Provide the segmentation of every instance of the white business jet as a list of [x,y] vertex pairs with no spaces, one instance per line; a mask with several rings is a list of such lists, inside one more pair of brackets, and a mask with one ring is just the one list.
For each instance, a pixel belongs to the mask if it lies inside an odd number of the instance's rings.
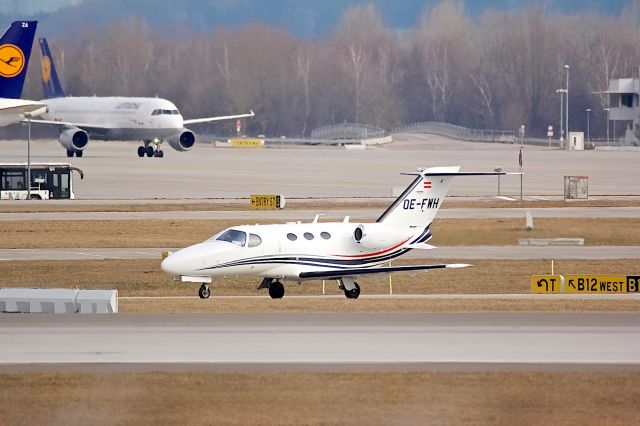
[[21,121],[28,115],[36,116],[45,112],[47,106],[40,102],[20,99],[26,75],[34,37],[37,26],[37,21],[14,21],[0,39],[0,126],[4,126]]
[[436,167],[409,174],[417,177],[375,223],[351,223],[348,216],[341,222],[318,222],[318,215],[313,222],[264,225],[249,225],[233,227],[222,231],[206,241],[183,249],[169,255],[160,265],[163,270],[185,282],[202,283],[198,293],[201,298],[208,298],[210,294],[209,286],[214,278],[249,275],[263,277],[259,288],[268,288],[271,298],[282,298],[285,291],[283,281],[299,282],[310,280],[336,280],[347,298],[358,298],[361,288],[356,281],[357,277],[372,274],[446,268],[463,268],[471,265],[463,264],[435,264],[431,265],[381,266],[414,249],[434,249],[427,242],[431,237],[430,226],[455,176],[489,175],[500,175],[505,173],[465,173],[459,171],[460,167]]
[[59,142],[67,151],[67,157],[81,157],[91,138],[102,140],[141,140],[144,145],[138,147],[138,157],[163,157],[164,153],[159,147],[163,141],[167,141],[170,146],[178,151],[189,151],[196,142],[196,134],[183,126],[193,124],[242,118],[254,116],[253,111],[243,114],[193,119],[185,120],[173,103],[165,99],[149,97],[71,97],[66,95],[61,86],[46,38],[39,39],[42,55],[41,69],[43,90],[46,99],[42,101],[47,107],[47,111],[39,120],[30,120],[34,123],[57,126],[60,132]]

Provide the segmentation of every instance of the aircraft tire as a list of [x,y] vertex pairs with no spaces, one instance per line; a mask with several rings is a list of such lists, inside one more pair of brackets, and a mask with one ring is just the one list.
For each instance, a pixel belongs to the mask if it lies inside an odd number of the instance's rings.
[[276,282],[271,283],[269,287],[269,294],[272,299],[279,299],[283,298],[285,291],[285,289],[283,285],[278,281],[274,281]]
[[143,157],[145,156],[146,152],[145,147],[141,146],[139,146],[138,149],[138,156],[142,158]]
[[206,299],[210,297],[210,290],[208,285],[204,284],[200,287],[198,294],[201,299]]
[[75,151],[76,157],[82,157],[83,155],[83,151]]
[[344,292],[345,292],[345,296],[350,299],[356,299],[359,297],[360,293],[360,287],[358,283],[354,283],[355,287],[354,289],[350,290],[345,289]]
[[164,154],[162,150],[158,150],[157,155],[160,159],[161,158],[165,155]]
[[146,149],[146,153],[147,157],[153,157],[154,155],[154,151],[153,147],[149,146],[147,146]]
[[67,150],[67,157],[71,157],[70,158],[74,156],[74,151],[72,150]]

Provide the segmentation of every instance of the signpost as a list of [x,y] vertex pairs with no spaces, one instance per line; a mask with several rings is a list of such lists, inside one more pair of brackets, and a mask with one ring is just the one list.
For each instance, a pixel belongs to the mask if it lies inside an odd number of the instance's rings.
[[567,294],[586,294],[609,293],[640,293],[640,276],[636,275],[606,275],[575,274],[571,275],[533,275],[531,278],[531,292],[537,294],[558,294],[562,293]]
[[250,197],[250,209],[255,210],[271,210],[280,209],[284,208],[285,204],[285,199],[282,195],[270,194],[252,194]]

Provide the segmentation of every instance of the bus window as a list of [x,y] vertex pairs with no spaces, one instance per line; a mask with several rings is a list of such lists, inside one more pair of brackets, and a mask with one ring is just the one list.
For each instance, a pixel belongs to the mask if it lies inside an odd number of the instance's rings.
[[5,170],[2,174],[2,190],[20,190],[25,189],[25,180],[26,174],[24,171],[16,170]]

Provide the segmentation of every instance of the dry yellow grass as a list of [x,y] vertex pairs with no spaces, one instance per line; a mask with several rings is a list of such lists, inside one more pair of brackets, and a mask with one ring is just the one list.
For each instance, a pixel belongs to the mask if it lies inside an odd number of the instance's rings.
[[[0,286],[11,287],[43,287],[114,288],[119,290],[120,296],[190,296],[196,294],[197,285],[174,281],[161,271],[159,260],[93,260],[71,261],[0,261]],[[392,280],[394,294],[485,293],[530,293],[530,275],[550,273],[550,262],[546,260],[476,260],[471,268],[452,270],[438,270],[407,273],[393,273]],[[555,262],[555,272],[562,274],[579,273],[590,274],[639,274],[640,269],[636,259],[622,260],[564,260]],[[216,280],[212,288],[212,297],[219,295],[264,295],[266,291],[256,291],[259,280],[254,277],[230,278]],[[388,294],[388,279],[384,274],[360,279],[363,294]],[[309,281],[300,285],[290,282],[285,284],[287,295],[317,295],[322,293],[322,281]],[[342,294],[334,281],[327,281],[325,286],[326,294]],[[422,263],[434,263],[428,259],[411,259],[399,261],[393,264]],[[455,258],[441,262],[455,262]]]
[[[115,221],[105,220],[83,221],[0,221],[0,248],[134,247],[182,247],[202,241],[226,227],[247,223],[247,220],[155,220],[151,221],[133,220]],[[436,219],[432,226],[433,238],[430,243],[437,245],[516,245],[520,238],[575,237],[585,238],[585,245],[640,245],[640,219],[629,218],[595,219],[585,218],[575,219],[553,218],[541,218],[535,220],[535,229],[529,232],[524,228],[524,219]],[[351,221],[355,223],[359,220],[355,218]]]
[[232,372],[159,373],[44,373],[0,374],[0,420],[3,425],[68,424],[110,425],[115,424],[148,425],[181,424],[273,425],[330,424],[381,425],[395,424],[402,425],[441,424],[509,425],[528,424],[624,425],[640,424],[640,411],[637,406],[640,396],[640,373],[603,371],[577,372],[358,372],[351,373],[289,372]]

